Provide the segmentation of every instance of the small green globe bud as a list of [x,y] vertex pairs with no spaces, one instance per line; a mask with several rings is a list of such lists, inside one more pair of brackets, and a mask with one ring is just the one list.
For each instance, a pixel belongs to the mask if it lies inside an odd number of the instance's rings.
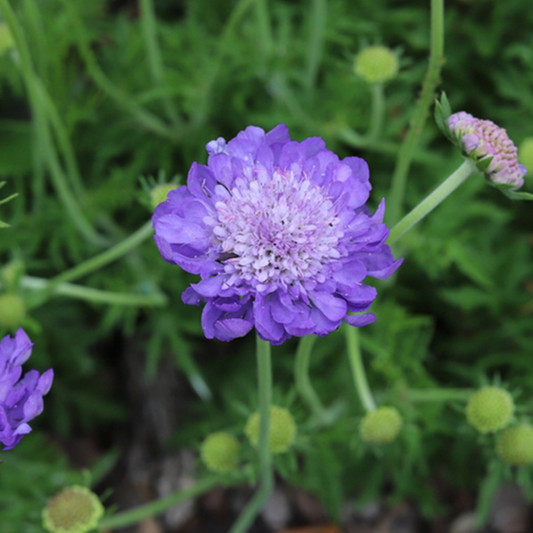
[[[297,427],[293,417],[289,411],[283,407],[272,405],[270,409],[269,449],[272,454],[285,453],[294,444],[297,434]],[[257,447],[259,442],[260,420],[259,412],[255,412],[249,418],[245,427],[245,433],[253,447]]]
[[508,428],[499,433],[496,438],[496,454],[505,462],[512,465],[525,465],[533,462],[533,428],[530,424],[525,423]]
[[81,486],[72,486],[65,489],[50,500],[42,512],[43,526],[46,530],[52,533],[85,533],[96,528],[100,520],[104,513],[104,509],[99,499],[93,492],[86,488]]
[[21,325],[26,316],[26,307],[21,297],[15,293],[5,293],[0,295],[0,326],[9,329],[14,329]]
[[178,188],[178,185],[174,183],[163,183],[159,184],[152,188],[150,195],[150,199],[152,208],[154,209],[161,203],[167,200],[169,192]]
[[518,158],[520,162],[524,165],[529,173],[533,173],[533,137],[528,137],[522,141],[518,149]]
[[237,465],[237,461],[240,444],[234,436],[226,432],[220,431],[209,435],[204,441],[201,446],[201,458],[209,470],[217,472],[226,472],[234,469]]
[[358,53],[355,59],[354,71],[368,83],[382,83],[394,78],[397,74],[399,69],[398,60],[393,51],[386,47],[382,46],[370,46]]
[[393,442],[397,437],[401,429],[403,422],[402,418],[398,411],[393,407],[381,406],[375,410],[367,413],[361,423],[359,432],[363,441],[369,444],[385,444]]
[[468,421],[475,429],[484,434],[498,431],[508,426],[514,413],[514,403],[513,399],[509,393],[503,389],[493,386],[487,386],[478,390],[470,399],[466,408],[466,416]]

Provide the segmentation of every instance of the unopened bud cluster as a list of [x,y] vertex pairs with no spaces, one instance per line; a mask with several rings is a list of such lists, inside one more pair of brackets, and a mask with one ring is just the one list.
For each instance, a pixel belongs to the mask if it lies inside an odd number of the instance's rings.
[[44,509],[42,515],[44,528],[51,533],[85,533],[95,529],[104,513],[104,509],[99,499],[93,492],[86,488],[81,486],[72,486],[65,489],[50,500]]
[[533,427],[527,423],[523,423],[516,426],[507,428],[497,435],[496,442],[496,453],[502,460],[509,464],[517,466],[521,466],[533,463]]
[[393,51],[386,47],[377,45],[368,47],[359,52],[356,57],[354,67],[355,72],[368,83],[383,83],[396,77],[398,70],[398,60]]
[[238,456],[240,444],[234,436],[224,431],[220,431],[212,434],[207,437],[202,444],[201,449],[201,456],[204,463],[208,469],[217,472],[227,472],[235,468],[238,463]]
[[13,330],[20,326],[26,317],[26,307],[22,298],[17,293],[0,293],[0,328],[4,328],[9,330]]
[[[270,410],[269,448],[271,453],[276,454],[287,452],[294,443],[297,435],[297,427],[293,417],[289,411],[283,407],[272,405]],[[260,426],[260,417],[258,412],[254,412],[249,418],[245,427],[245,433],[254,447],[258,447]]]
[[479,170],[483,171],[486,177],[491,183],[515,189],[521,188],[524,182],[523,176],[527,173],[526,167],[518,163],[518,151],[512,140],[508,136],[507,131],[489,120],[478,119],[467,113],[462,111],[452,114],[448,119],[448,124],[451,132],[463,154],[476,162]]
[[480,432],[484,434],[498,431],[503,429],[508,426],[514,413],[514,404],[513,399],[509,393],[501,388],[493,386],[487,386],[478,390],[470,399],[467,405],[466,412],[467,419],[470,424]]
[[397,437],[400,432],[403,422],[402,417],[394,407],[382,406],[375,410],[367,413],[361,423],[359,432],[362,440],[369,444],[387,444],[393,442]]

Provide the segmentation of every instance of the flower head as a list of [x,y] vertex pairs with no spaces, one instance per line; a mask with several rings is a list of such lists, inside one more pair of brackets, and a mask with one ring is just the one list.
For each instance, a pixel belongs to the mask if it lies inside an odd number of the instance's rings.
[[201,446],[201,457],[206,466],[211,470],[217,472],[226,472],[232,470],[237,466],[240,443],[234,436],[229,433],[224,431],[220,431],[209,435],[204,441]]
[[513,189],[519,189],[524,183],[524,176],[527,172],[526,168],[518,163],[517,149],[513,142],[508,136],[506,130],[498,126],[489,120],[478,119],[463,111],[451,115],[447,120],[453,137],[455,138],[464,154],[478,163],[488,162],[488,166],[483,171],[487,179],[493,184],[506,186]]
[[23,330],[19,328],[14,338],[7,336],[0,341],[0,441],[4,446],[4,450],[12,449],[19,443],[23,436],[31,431],[28,422],[40,414],[43,409],[43,395],[47,394],[52,384],[53,378],[53,370],[49,369],[41,375],[35,370],[30,370],[21,379],[22,365],[30,357],[33,344]]
[[243,336],[254,327],[262,339],[278,345],[291,336],[326,335],[345,321],[354,326],[362,326],[375,320],[374,315],[352,316],[347,313],[367,311],[376,295],[376,290],[362,282],[367,275],[382,279],[392,274],[402,261],[394,261],[389,247],[385,244],[389,231],[383,223],[384,202],[373,216],[365,205],[371,186],[366,162],[356,157],[339,158],[326,148],[322,138],[309,138],[302,142],[291,141],[286,126],[280,125],[266,134],[261,128],[251,126],[227,143],[222,137],[207,144],[208,165],[192,164],[187,184],[169,193],[168,200],[158,206],[153,216],[156,243],[164,259],[200,276],[202,281],[187,288],[182,297],[185,303],[197,305],[206,301],[202,317],[202,326],[207,337],[228,340]]
[[496,443],[496,453],[505,462],[512,465],[525,465],[533,462],[533,426],[527,423],[523,423],[506,429],[497,434]]
[[22,298],[17,293],[6,293],[0,294],[0,326],[9,329],[15,328],[21,325],[26,316],[26,307]]
[[403,424],[403,420],[400,414],[394,407],[380,406],[375,410],[368,412],[362,420],[359,431],[362,440],[369,444],[387,444],[392,442],[397,438]]
[[43,527],[52,533],[85,533],[95,529],[104,513],[104,509],[98,497],[91,491],[85,487],[79,486],[72,486],[65,489],[51,499],[43,510],[42,514],[43,520]]
[[514,402],[512,396],[505,390],[501,388],[493,386],[486,386],[475,392],[468,402],[466,409],[467,421],[481,433],[489,433],[501,430],[509,424],[514,413]]
[[[291,413],[285,408],[275,405],[270,406],[269,435],[269,449],[272,454],[286,453],[294,443],[297,435],[297,426]],[[249,417],[245,427],[245,432],[252,446],[257,447],[259,443],[260,422],[261,418],[259,412],[255,412]]]
[[355,59],[354,70],[360,76],[368,83],[382,83],[395,78],[398,72],[398,59],[394,52],[387,47],[375,45],[367,47],[357,54]]

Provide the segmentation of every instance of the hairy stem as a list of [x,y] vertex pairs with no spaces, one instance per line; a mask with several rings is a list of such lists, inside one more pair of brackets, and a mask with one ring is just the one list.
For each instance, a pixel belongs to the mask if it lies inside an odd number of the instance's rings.
[[475,164],[469,160],[465,160],[461,166],[453,173],[436,189],[429,195],[399,222],[392,228],[387,242],[391,245],[395,243],[400,237],[406,233],[423,218],[434,209],[469,177],[472,173],[476,171]]
[[347,344],[348,355],[354,383],[357,393],[364,408],[368,411],[372,411],[376,409],[376,405],[371,392],[367,379],[362,359],[359,343],[359,332],[357,328],[344,323],[341,327],[344,328]]
[[309,335],[300,339],[295,360],[295,382],[297,390],[300,395],[318,421],[324,421],[326,418],[326,410],[312,386],[309,375],[310,359],[312,349],[316,341],[316,336]]
[[261,486],[231,528],[230,533],[245,533],[261,509],[271,493],[273,488],[273,476],[269,446],[270,413],[272,390],[272,375],[271,366],[270,343],[257,337],[258,386],[260,423],[259,434],[259,459]]
[[429,108],[434,97],[434,92],[440,81],[440,72],[444,62],[444,0],[431,0],[431,40],[429,64],[423,84],[421,94],[416,107],[414,115],[407,134],[400,150],[392,178],[387,213],[387,222],[389,226],[396,224],[401,217],[409,169],[421,135],[427,119]]

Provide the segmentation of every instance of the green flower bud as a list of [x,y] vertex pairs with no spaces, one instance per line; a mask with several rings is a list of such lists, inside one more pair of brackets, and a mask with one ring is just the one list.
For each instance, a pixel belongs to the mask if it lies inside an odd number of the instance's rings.
[[358,53],[355,59],[354,71],[368,83],[382,83],[394,78],[397,74],[399,68],[397,56],[389,48],[382,46],[370,46]]
[[520,162],[524,165],[529,173],[533,173],[533,137],[528,137],[522,141],[518,149],[518,158]]
[[169,192],[178,188],[178,185],[174,183],[163,183],[157,185],[151,189],[150,198],[152,208],[154,209],[161,203],[167,200]]
[[[286,452],[294,444],[297,433],[297,427],[293,417],[287,409],[278,406],[272,405],[270,409],[270,419],[269,448],[271,453],[276,454]],[[249,418],[245,427],[245,433],[253,447],[257,447],[259,440],[260,417],[258,412],[254,412]]]
[[0,295],[0,326],[9,329],[14,329],[21,325],[26,316],[26,308],[23,300],[17,293],[4,293]]
[[104,509],[100,501],[96,495],[87,488],[79,486],[72,486],[65,489],[50,500],[42,513],[43,527],[51,533],[85,533],[97,527],[100,520],[104,513]]
[[369,444],[385,444],[393,442],[397,437],[401,429],[403,421],[401,416],[397,410],[393,407],[381,406],[375,410],[367,413],[361,423],[359,431],[363,441]]
[[496,453],[505,462],[512,465],[525,465],[533,462],[533,428],[530,424],[525,423],[505,429],[496,436]]
[[487,386],[478,390],[470,399],[466,408],[466,416],[469,423],[480,432],[484,434],[498,431],[507,427],[514,413],[514,404],[513,399],[507,391],[498,387],[491,386]]
[[233,469],[237,466],[237,461],[240,444],[234,436],[226,432],[220,431],[209,435],[204,441],[201,446],[201,458],[208,469],[217,472],[226,472]]

